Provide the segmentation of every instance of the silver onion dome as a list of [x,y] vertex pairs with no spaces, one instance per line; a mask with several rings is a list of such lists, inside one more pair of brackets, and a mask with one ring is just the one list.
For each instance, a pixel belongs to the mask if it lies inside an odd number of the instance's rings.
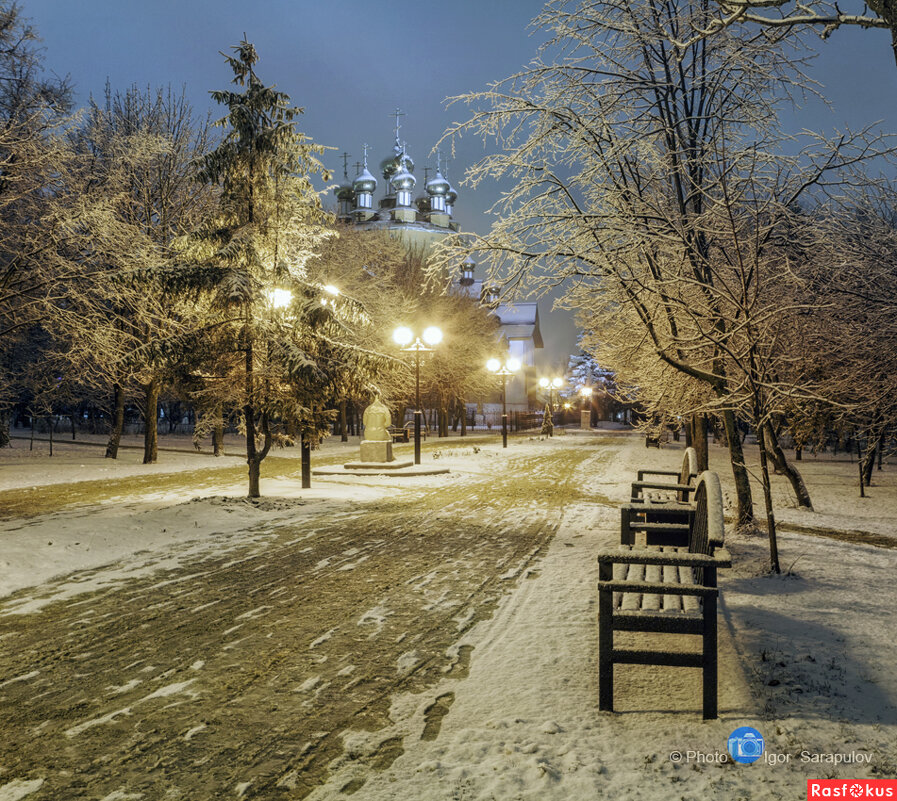
[[450,184],[442,175],[438,170],[436,175],[426,183],[426,190],[429,195],[446,195],[452,189]]
[[369,171],[366,166],[359,175],[353,180],[352,189],[357,193],[372,193],[376,190],[378,182],[376,178]]
[[354,191],[353,184],[345,183],[335,188],[334,192],[338,200],[352,200],[354,196]]
[[398,191],[400,190],[411,191],[416,184],[416,178],[407,170],[403,164],[401,169],[394,174],[390,180],[392,187]]

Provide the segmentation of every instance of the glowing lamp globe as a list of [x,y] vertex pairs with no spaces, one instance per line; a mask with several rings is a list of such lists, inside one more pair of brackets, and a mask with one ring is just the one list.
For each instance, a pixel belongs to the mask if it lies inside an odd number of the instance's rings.
[[506,363],[506,366],[509,371],[514,372],[520,369],[522,365],[520,360],[515,358],[509,358]]
[[496,372],[500,369],[501,365],[500,360],[493,358],[487,361],[486,364],[487,369],[492,372]]
[[437,326],[429,326],[423,332],[423,338],[426,343],[434,346],[440,343],[443,337],[442,331]]
[[409,345],[412,341],[414,337],[412,330],[404,325],[395,329],[393,333],[393,339],[398,345],[403,346]]

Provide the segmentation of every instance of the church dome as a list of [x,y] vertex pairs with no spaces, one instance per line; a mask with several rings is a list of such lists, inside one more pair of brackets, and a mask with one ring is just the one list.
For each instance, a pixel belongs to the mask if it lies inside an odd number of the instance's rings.
[[393,174],[390,183],[394,189],[399,190],[411,191],[416,184],[416,178],[402,165],[401,169]]
[[434,178],[429,180],[426,185],[426,190],[429,195],[446,195],[451,190],[451,186],[438,170]]
[[377,184],[377,180],[369,171],[366,166],[361,173],[353,180],[352,188],[356,193],[363,192],[368,193],[372,193],[376,190]]
[[449,182],[448,187],[446,194],[446,202],[453,205],[456,201],[458,196],[456,191],[453,186]]
[[338,186],[334,191],[338,200],[352,200],[354,196],[353,184],[344,183]]
[[413,172],[414,168],[414,162],[408,155],[400,150],[396,155],[384,159],[380,164],[380,169],[384,179],[388,181],[397,173],[402,171],[403,169],[408,172]]

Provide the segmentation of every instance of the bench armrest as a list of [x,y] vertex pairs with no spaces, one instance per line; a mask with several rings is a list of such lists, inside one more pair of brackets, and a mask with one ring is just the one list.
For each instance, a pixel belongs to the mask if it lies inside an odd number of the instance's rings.
[[680,471],[661,470],[643,469],[638,469],[638,480],[642,481],[645,475],[661,475],[678,477],[680,475]]
[[694,491],[694,485],[686,484],[663,482],[656,482],[638,481],[632,483],[633,492],[636,488],[683,491]]

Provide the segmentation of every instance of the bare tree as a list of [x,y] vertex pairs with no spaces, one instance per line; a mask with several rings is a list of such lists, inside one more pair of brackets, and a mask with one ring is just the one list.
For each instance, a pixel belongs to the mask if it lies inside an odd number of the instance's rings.
[[[844,135],[829,143],[816,137],[799,156],[783,156],[775,123],[779,98],[804,81],[796,63],[769,32],[728,29],[713,37],[699,37],[716,12],[707,3],[684,0],[612,0],[575,6],[552,2],[536,22],[553,32],[540,55],[525,71],[463,100],[476,107],[471,119],[449,130],[448,137],[469,133],[498,138],[504,151],[488,156],[470,170],[466,179],[474,185],[489,177],[509,179],[512,185],[495,208],[498,219],[487,236],[477,238],[471,246],[508,286],[540,291],[564,282],[568,306],[591,312],[594,323],[608,307],[618,308],[630,341],[637,341],[677,374],[706,384],[715,399],[707,408],[723,420],[738,500],[738,523],[749,524],[753,517],[751,491],[736,421],[742,415],[760,431],[761,461],[766,465],[765,426],[782,397],[814,391],[793,380],[785,381],[777,343],[783,320],[800,309],[781,307],[784,251],[778,238],[791,210],[803,195],[838,178],[835,173],[873,153],[876,137]],[[764,479],[773,568],[778,568],[768,475]]]

